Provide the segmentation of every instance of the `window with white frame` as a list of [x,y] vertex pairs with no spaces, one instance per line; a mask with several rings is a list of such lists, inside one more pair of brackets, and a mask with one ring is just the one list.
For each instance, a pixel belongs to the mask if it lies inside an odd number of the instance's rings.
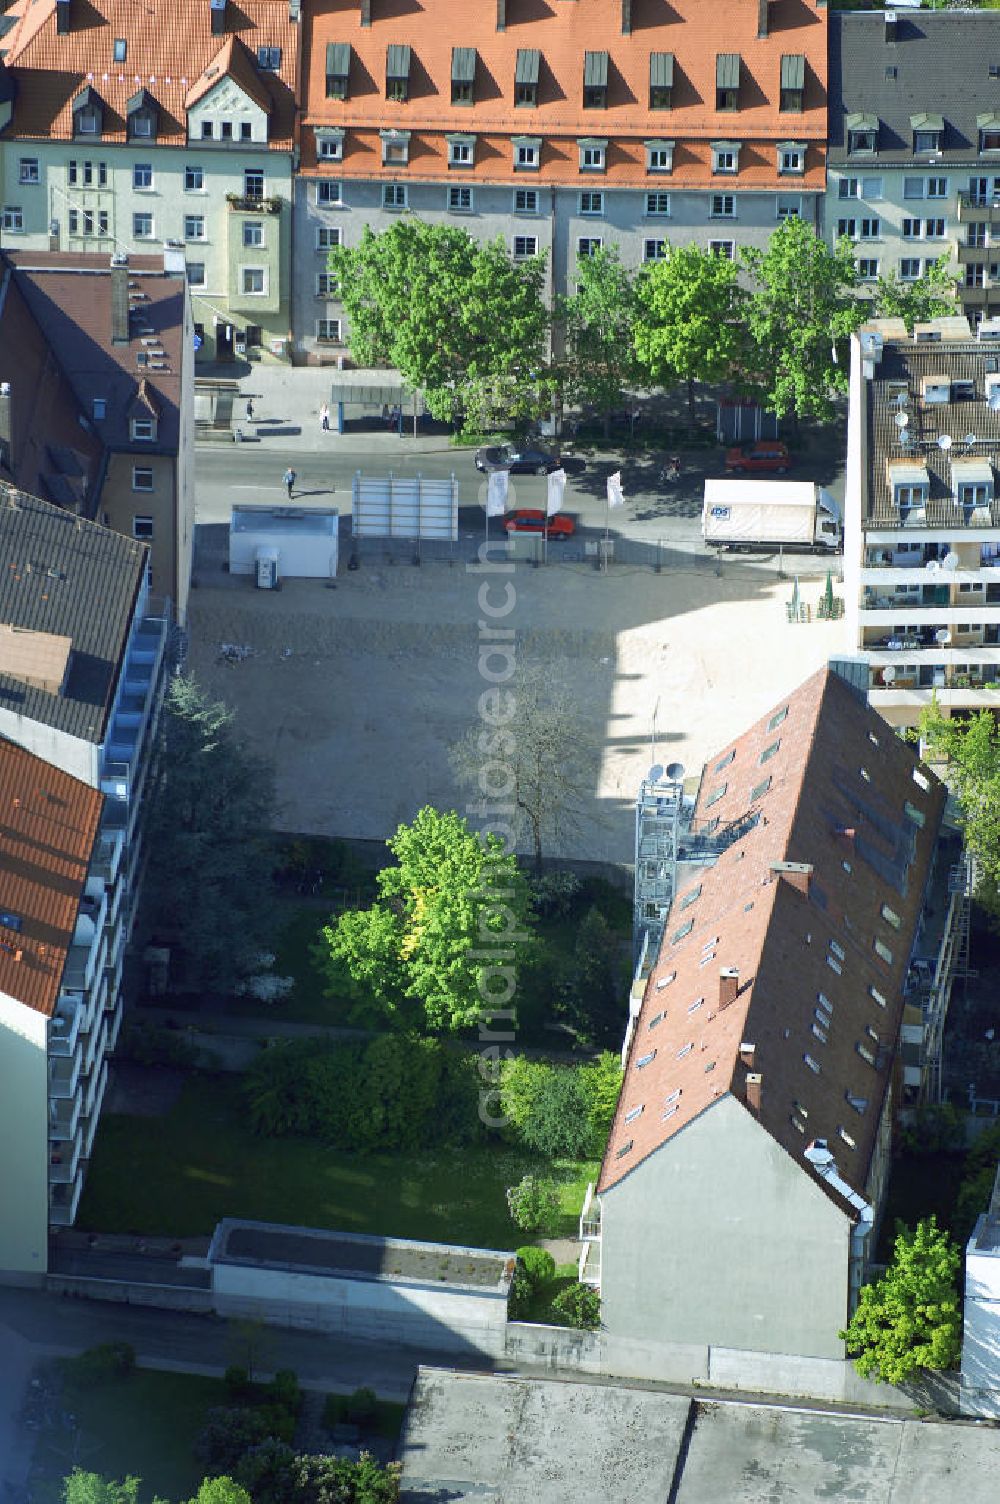
[[670,194],[665,192],[652,192],[645,195],[645,212],[647,217],[668,217],[670,213]]
[[262,169],[245,169],[243,174],[244,186],[244,197],[251,199],[260,199],[264,197],[265,189],[265,177]]
[[96,107],[90,106],[76,110],[74,116],[74,129],[77,134],[84,135],[96,135],[100,133],[100,114]]
[[709,250],[711,254],[720,256],[730,261],[734,260],[735,254],[735,242],[732,240],[709,240]]
[[472,211],[473,205],[473,193],[471,187],[465,186],[449,186],[447,194],[447,207],[450,212],[459,213],[468,213]]
[[342,232],[340,227],[317,226],[315,242],[317,251],[326,252],[342,243]]
[[154,225],[153,214],[146,212],[138,212],[133,214],[133,237],[139,239],[152,238],[154,231]]
[[513,148],[514,154],[514,169],[520,171],[537,170],[540,162],[540,143],[536,140],[521,139],[520,141],[515,140]]
[[735,199],[733,194],[714,194],[711,199],[710,218],[735,218]]
[[451,168],[472,168],[474,159],[474,143],[471,137],[453,137],[448,140],[448,163]]
[[245,248],[261,248],[264,244],[264,225],[262,220],[244,220],[242,228],[242,243]]
[[227,119],[221,120],[220,129],[221,140],[233,140],[233,122]]
[[539,203],[539,194],[537,189],[515,189],[514,194],[514,214],[525,214],[534,215],[538,213]]
[[512,250],[513,258],[519,260],[534,257],[538,251],[538,237],[533,235],[516,235],[513,239]]
[[90,237],[94,235],[94,211],[90,209],[84,209],[82,212],[82,231],[85,236]]
[[646,171],[651,174],[672,172],[674,153],[674,143],[665,141],[659,142],[647,142],[646,147]]
[[906,257],[900,259],[899,266],[899,275],[901,280],[908,281],[917,280],[920,276],[920,269],[921,263],[919,257]]
[[776,199],[776,220],[782,222],[788,219],[801,217],[802,209],[802,202],[801,195],[777,194]]
[[838,189],[838,197],[842,200],[860,197],[861,180],[856,177],[844,177],[839,180]]
[[931,198],[945,198],[948,194],[948,178],[939,176],[932,176],[927,179],[926,197]]
[[187,281],[190,287],[202,287],[206,285],[206,266],[204,262],[187,261],[185,267]]
[[908,239],[920,238],[922,233],[922,220],[919,218],[907,217],[903,217],[901,221],[901,236]]
[[847,133],[847,149],[849,154],[854,155],[874,154],[877,149],[877,127],[869,124],[864,124],[854,127],[849,127]]
[[716,145],[712,147],[713,157],[713,173],[718,174],[735,174],[738,170],[738,147],[729,145]]
[[325,298],[336,297],[339,290],[339,284],[336,276],[326,270],[316,273],[316,296]]
[[644,242],[644,249],[643,258],[644,262],[651,262],[664,259],[666,252],[666,241],[662,239],[646,238]]
[[317,155],[320,160],[327,161],[341,161],[343,154],[343,138],[338,136],[317,136]]
[[867,258],[863,257],[858,259],[857,263],[859,279],[863,281],[872,281],[877,280],[879,273],[879,260],[876,258]]
[[407,166],[409,161],[409,133],[397,132],[387,132],[382,135],[382,165],[387,166]]
[[316,337],[319,342],[339,342],[341,338],[341,320],[337,318],[324,318],[316,320]]
[[154,488],[152,467],[132,466],[132,491],[151,492]]
[[941,239],[946,237],[947,231],[947,221],[943,218],[928,218],[925,223],[924,231],[925,238]]
[[805,149],[800,145],[788,144],[778,147],[778,172],[782,175],[802,175],[805,170]]
[[579,165],[581,171],[587,171],[604,172],[606,164],[606,142],[579,143]]
[[186,192],[204,192],[204,174],[202,166],[192,165],[186,165],[184,171],[184,187]]
[[316,183],[316,204],[325,207],[340,206],[342,202],[342,184],[338,181],[323,180]]
[[604,211],[604,194],[600,191],[587,191],[581,192],[579,202],[581,215],[592,216],[602,216]]
[[40,182],[39,159],[32,157],[21,157],[19,161],[18,183],[24,185],[36,185]]
[[266,294],[267,289],[267,269],[263,267],[254,267],[244,266],[241,270],[241,290],[244,295],[257,296]]
[[871,217],[863,217],[860,221],[860,238],[865,239],[874,239],[879,238],[881,227],[879,218]]
[[3,230],[15,233],[23,232],[24,228],[23,209],[19,206],[9,206],[4,206],[0,212],[0,226]]
[[153,188],[153,167],[151,163],[133,163],[133,190],[149,190]]
[[155,421],[151,418],[132,418],[130,426],[132,440],[138,442],[152,442],[155,438]]
[[579,237],[577,243],[577,252],[578,258],[588,258],[593,256],[602,249],[603,241],[601,237]]
[[853,239],[857,238],[857,231],[858,221],[854,218],[842,218],[837,220],[837,239],[847,237]]
[[[135,514],[132,521],[133,538],[144,541],[151,541],[154,536],[154,520],[152,516]],[[152,489],[151,485],[147,488],[137,487],[133,489]]]
[[384,184],[383,189],[383,208],[391,210],[404,210],[407,206],[407,186],[403,184]]
[[201,240],[205,238],[205,218],[201,215],[184,215],[184,239],[189,240]]

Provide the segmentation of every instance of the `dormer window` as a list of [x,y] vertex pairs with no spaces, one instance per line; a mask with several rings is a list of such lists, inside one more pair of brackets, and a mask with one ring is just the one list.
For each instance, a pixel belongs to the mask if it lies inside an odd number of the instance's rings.
[[805,172],[806,147],[804,143],[796,142],[780,142],[777,146],[777,168],[779,175],[801,175]]
[[132,418],[130,426],[132,442],[153,442],[156,438],[156,424],[154,418]]
[[516,57],[514,102],[517,107],[535,107],[537,103],[538,86],[540,63],[540,51],[536,49],[518,49]]
[[672,173],[675,142],[671,140],[649,140],[644,143],[646,154],[646,169],[648,174]]
[[103,105],[93,88],[88,85],[75,99],[73,105],[73,129],[76,136],[99,136],[102,132]]
[[154,139],[157,133],[158,108],[151,94],[146,89],[142,89],[128,100],[126,107],[127,135],[131,139]]
[[453,105],[472,105],[474,101],[474,89],[477,53],[475,48],[455,47],[452,51],[451,99]]
[[780,67],[780,93],[779,108],[781,112],[789,112],[800,113],[803,109],[805,70],[805,55],[782,55]]
[[336,130],[330,129],[316,128],[317,155],[320,160],[327,161],[342,161],[344,133],[342,129]]
[[850,114],[846,118],[847,145],[848,155],[874,155],[877,149],[878,127],[878,120],[876,116],[867,114]]
[[924,375],[920,381],[921,397],[925,404],[948,404],[951,400],[951,381],[948,375]]
[[711,143],[713,158],[713,173],[725,175],[737,174],[738,170],[740,143],[733,141],[719,141]]
[[399,131],[392,130],[381,132],[382,152],[382,165],[396,167],[408,165],[410,135],[409,131]]
[[929,474],[924,464],[911,461],[889,461],[887,465],[887,474],[894,507],[898,510],[901,522],[906,520],[912,510],[926,507],[929,493]]
[[733,112],[739,109],[740,54],[723,53],[717,55],[716,88],[716,111],[721,112]]
[[450,168],[465,169],[472,169],[474,162],[475,136],[466,134],[459,135],[453,134],[446,137],[448,148],[448,164]]
[[940,151],[944,127],[943,117],[933,114],[921,113],[910,117],[910,123],[913,134],[913,146],[914,154],[936,153]]
[[978,508],[988,509],[994,498],[994,478],[992,464],[988,459],[960,458],[952,460],[951,471],[954,498],[962,509],[966,523],[971,520],[973,512]]
[[280,70],[281,62],[281,48],[272,46],[262,46],[257,49],[257,57],[258,67],[264,71],[276,72]]
[[390,45],[387,49],[386,78],[386,98],[398,102],[407,102],[409,95],[409,85],[411,50],[408,45]]
[[350,45],[345,43],[330,43],[326,50],[326,98],[344,101],[348,98],[351,49]]
[[513,165],[515,171],[538,171],[540,159],[541,138],[514,137],[512,142],[513,150]]
[[987,153],[1000,152],[1000,114],[993,112],[977,115],[977,125],[979,136],[979,153]]
[[674,73],[674,57],[673,53],[653,52],[650,56],[650,77],[649,106],[651,110],[666,110],[672,108],[672,96]]
[[581,139],[578,143],[580,172],[604,172],[606,168],[606,162],[607,140]]
[[607,51],[587,51],[585,55],[583,90],[583,107],[587,109],[604,109],[607,103],[608,55]]

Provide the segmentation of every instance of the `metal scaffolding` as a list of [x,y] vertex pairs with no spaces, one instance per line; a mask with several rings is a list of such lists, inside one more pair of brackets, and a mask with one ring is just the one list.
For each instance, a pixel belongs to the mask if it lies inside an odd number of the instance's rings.
[[975,879],[973,858],[967,850],[963,850],[960,861],[950,869],[948,877],[948,908],[932,982],[921,1003],[924,1029],[922,1099],[936,1104],[941,1101],[943,1035],[954,981],[975,974],[970,968],[971,903]]

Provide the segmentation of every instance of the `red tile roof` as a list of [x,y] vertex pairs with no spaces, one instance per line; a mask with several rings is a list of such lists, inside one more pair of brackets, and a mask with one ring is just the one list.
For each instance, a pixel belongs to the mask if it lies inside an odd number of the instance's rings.
[[51,1017],[58,995],[67,953],[72,942],[78,910],[103,804],[101,794],[14,744],[0,740],[0,991],[25,1005]]
[[[812,1138],[827,1138],[844,1181],[863,1195],[902,1015],[902,991],[945,797],[938,779],[922,769],[914,752],[834,672],[823,669],[705,766],[694,814],[697,826],[719,817],[720,831],[756,811],[760,818],[697,876],[681,878],[636,1024],[598,1189],[606,1192],[723,1096],[733,1093],[809,1174],[802,1150]],[[722,969],[737,971],[727,1005]],[[893,954],[888,964],[874,950],[875,938]],[[848,1098],[867,1104],[859,1113]]]
[[[63,36],[56,31],[56,0],[16,0],[7,13],[18,22],[5,36],[6,63],[18,85],[13,119],[5,134],[17,138],[72,139],[72,101],[86,85],[94,88],[105,107],[103,143],[125,141],[127,102],[145,87],[160,108],[157,145],[186,143],[186,100],[223,49],[233,53],[233,78],[261,102],[271,102],[270,149],[290,151],[295,127],[295,96],[298,85],[298,25],[290,20],[288,0],[228,0],[223,37],[212,33],[209,0],[103,0],[100,11],[87,0],[71,0],[71,30]],[[281,48],[280,72],[258,72],[254,56],[259,46]],[[126,62],[113,63],[113,43],[119,37],[127,42]]]
[[[771,0],[769,36],[758,37],[758,0],[714,0],[707,16],[704,0],[632,0],[632,34],[622,35],[622,0],[539,5],[532,0],[508,0],[506,30],[497,32],[494,0],[440,0],[410,7],[373,0],[370,27],[359,26],[359,5],[319,0],[303,8],[303,169],[316,169],[314,126],[341,126],[347,129],[343,163],[319,165],[334,176],[400,176],[399,169],[382,169],[377,130],[392,126],[411,131],[409,178],[447,175],[446,132],[474,132],[477,138],[475,168],[461,171],[461,180],[591,182],[596,186],[647,182],[643,140],[665,137],[676,141],[674,172],[657,178],[657,186],[823,190],[827,117],[827,11],[799,0]],[[729,113],[716,110],[716,58],[723,49],[740,54],[740,109]],[[336,42],[352,48],[349,96],[344,102],[326,98],[326,48]],[[536,49],[541,53],[536,107],[514,107],[514,81],[519,49]],[[474,106],[451,103],[452,48],[477,50]],[[788,54],[805,58],[803,111],[779,111],[781,59]],[[386,99],[386,59],[390,44],[411,47],[409,100],[400,103]],[[584,54],[607,52],[607,108],[583,108]],[[650,53],[674,55],[672,109],[650,109]],[[774,143],[789,139],[810,143],[805,177],[778,177]],[[510,140],[521,134],[544,138],[539,173],[513,173]],[[711,177],[711,140],[744,140],[737,177]],[[579,173],[577,137],[609,138],[607,173]]]

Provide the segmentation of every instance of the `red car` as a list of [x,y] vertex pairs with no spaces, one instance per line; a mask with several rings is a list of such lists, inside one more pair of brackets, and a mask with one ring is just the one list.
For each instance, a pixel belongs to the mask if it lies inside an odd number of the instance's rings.
[[505,516],[503,526],[508,533],[515,532],[535,533],[541,535],[547,533],[552,539],[570,537],[575,531],[575,521],[561,512],[547,518],[545,512],[540,509],[517,509]]
[[775,440],[760,440],[746,445],[727,449],[725,457],[725,467],[727,471],[747,473],[766,472],[781,474],[786,473],[791,463],[788,447],[782,442]]

